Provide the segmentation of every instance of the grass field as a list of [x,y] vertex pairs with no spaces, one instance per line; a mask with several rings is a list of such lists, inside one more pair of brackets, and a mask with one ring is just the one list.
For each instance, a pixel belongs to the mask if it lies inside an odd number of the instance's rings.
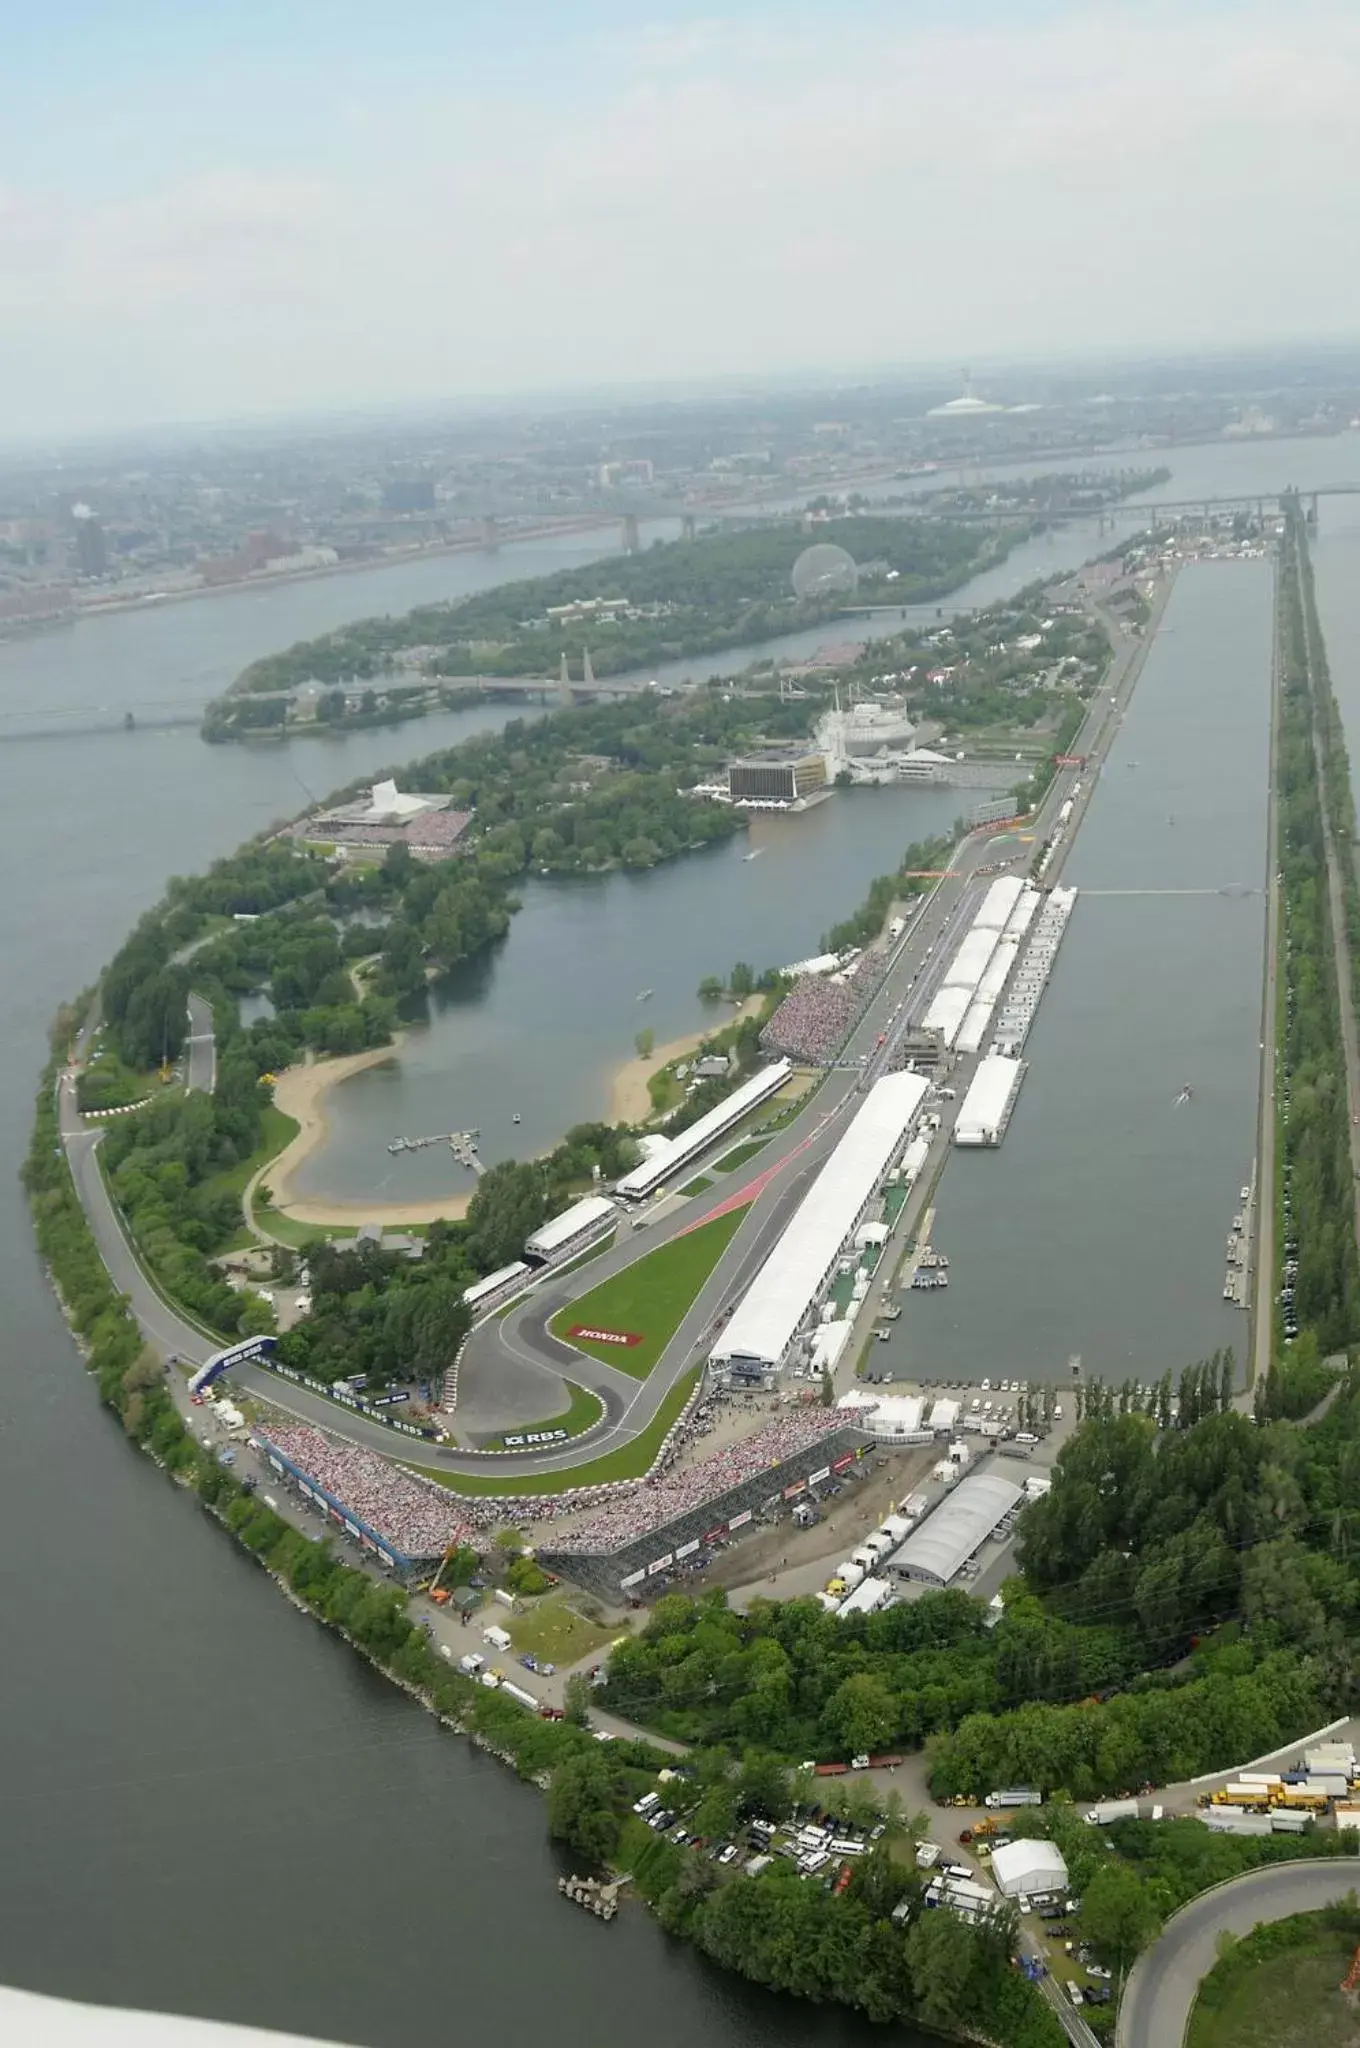
[[[603,1412],[603,1405],[599,1397],[590,1391],[567,1381],[570,1399],[568,1408],[562,1413],[544,1421],[524,1425],[524,1431],[545,1431],[564,1430],[570,1437],[579,1435],[599,1421]],[[489,1440],[482,1448],[493,1449],[502,1447],[504,1438],[498,1437]],[[519,1436],[523,1431],[514,1431]]]
[[715,1170],[724,1174],[729,1173],[745,1163],[762,1149],[769,1140],[764,1137],[744,1142],[717,1162]]
[[[1360,2009],[1338,1989],[1351,1961],[1354,1944],[1345,1933],[1319,1924],[1293,1945],[1244,1968],[1244,1958],[1232,1954],[1206,1978],[1186,2035],[1186,2048],[1360,2048]],[[1214,1979],[1229,1979],[1220,1996]],[[1247,1937],[1243,1949],[1256,1937]]]
[[261,1142],[254,1152],[231,1168],[211,1177],[202,1184],[202,1191],[210,1197],[230,1194],[240,1198],[253,1175],[279,1154],[298,1132],[299,1124],[271,1103],[265,1106],[261,1114]]
[[712,1178],[706,1175],[701,1175],[680,1190],[682,1195],[688,1197],[696,1196],[710,1190],[715,1184]]
[[[550,1322],[553,1333],[576,1348],[637,1378],[645,1378],[657,1363],[745,1216],[745,1207],[733,1210],[659,1246],[562,1309]],[[592,1342],[567,1334],[578,1323],[639,1335],[642,1341],[631,1346]]]
[[445,1474],[410,1468],[455,1492],[470,1495],[491,1495],[512,1490],[515,1494],[556,1493],[568,1487],[583,1486],[642,1476],[654,1461],[664,1437],[690,1397],[702,1369],[696,1366],[686,1373],[667,1394],[652,1422],[631,1443],[584,1464],[553,1472],[517,1475]]
[[529,1612],[509,1618],[505,1624],[517,1652],[528,1653],[561,1666],[573,1664],[607,1644],[615,1631],[587,1620],[575,1611],[562,1594],[553,1594],[537,1602]]

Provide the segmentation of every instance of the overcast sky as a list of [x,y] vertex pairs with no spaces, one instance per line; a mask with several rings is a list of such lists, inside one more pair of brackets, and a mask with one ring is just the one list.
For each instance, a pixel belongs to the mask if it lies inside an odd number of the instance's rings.
[[593,385],[1052,354],[1154,351],[1360,335],[1360,7],[1350,0],[1065,4],[1065,0],[695,0],[394,0],[67,1],[23,10],[9,0],[0,50],[0,436]]

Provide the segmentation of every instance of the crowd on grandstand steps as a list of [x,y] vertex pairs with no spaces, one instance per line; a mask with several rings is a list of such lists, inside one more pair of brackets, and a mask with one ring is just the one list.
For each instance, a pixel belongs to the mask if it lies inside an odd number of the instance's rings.
[[848,974],[834,979],[810,974],[798,980],[771,1017],[762,1034],[761,1044],[767,1050],[816,1063],[831,1061],[838,1053],[882,977],[884,961],[876,951],[862,954]]
[[683,1469],[654,1477],[628,1496],[611,1499],[562,1538],[560,1547],[585,1554],[606,1554],[642,1536],[807,1449],[821,1437],[846,1425],[846,1417],[834,1410],[806,1407],[786,1409],[754,1434],[727,1445]]
[[439,1555],[452,1544],[472,1540],[473,1531],[466,1517],[466,1507],[446,1490],[401,1469],[382,1456],[331,1439],[318,1430],[304,1425],[273,1426],[266,1436],[298,1469],[391,1546],[412,1559]]

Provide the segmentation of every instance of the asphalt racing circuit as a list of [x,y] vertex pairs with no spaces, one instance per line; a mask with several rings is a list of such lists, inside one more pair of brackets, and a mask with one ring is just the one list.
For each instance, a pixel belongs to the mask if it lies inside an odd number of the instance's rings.
[[[1070,749],[1088,766],[1059,768],[1044,802],[1022,834],[988,827],[961,842],[949,871],[926,897],[890,956],[885,978],[842,1052],[797,1116],[763,1146],[758,1175],[741,1190],[718,1186],[696,1199],[663,1195],[644,1213],[647,1228],[634,1230],[623,1219],[618,1241],[580,1274],[549,1276],[506,1315],[488,1317],[469,1337],[460,1368],[457,1426],[465,1436],[529,1427],[566,1408],[565,1378],[598,1394],[606,1410],[600,1423],[564,1444],[519,1451],[473,1452],[394,1433],[259,1366],[234,1366],[231,1378],[243,1388],[317,1427],[425,1470],[503,1478],[510,1493],[520,1475],[563,1473],[627,1445],[652,1422],[677,1380],[702,1360],[722,1313],[739,1299],[849,1121],[865,1088],[887,1071],[898,1041],[943,968],[984,887],[983,871],[1027,856],[1046,839],[1078,780],[1083,786],[1062,852],[1069,848],[1155,629],[1155,620],[1145,638],[1118,638],[1109,673]],[[555,1338],[546,1325],[560,1308],[669,1240],[749,1195],[750,1210],[648,1377],[641,1382]],[[58,1080],[60,1125],[77,1193],[113,1282],[126,1297],[150,1346],[199,1364],[220,1347],[171,1308],[147,1277],[126,1235],[98,1167],[99,1128],[83,1119],[76,1105],[74,1070]],[[903,1231],[912,1226],[935,1175],[926,1170],[902,1216]],[[943,1102],[934,1160],[949,1143],[952,1105]],[[704,1159],[688,1162],[685,1179],[704,1173]],[[712,1157],[735,1143],[731,1133],[714,1147]],[[1056,881],[1061,863],[1055,862],[1045,880]]]
[[1172,1918],[1156,1943],[1139,1958],[1131,1973],[1119,2008],[1116,2048],[1181,2048],[1200,1982],[1218,1960],[1218,1941],[1224,1933],[1239,1937],[1250,1932],[1258,1923],[1321,1909],[1340,1902],[1357,1889],[1356,1860],[1346,1857],[1317,1861],[1296,1861],[1260,1868],[1198,1896]]

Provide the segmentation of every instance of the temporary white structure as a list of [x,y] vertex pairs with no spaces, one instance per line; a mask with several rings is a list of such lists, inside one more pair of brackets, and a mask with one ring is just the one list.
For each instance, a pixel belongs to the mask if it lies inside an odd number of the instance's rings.
[[658,1152],[619,1180],[616,1192],[630,1199],[644,1198],[734,1125],[740,1117],[774,1093],[790,1075],[793,1063],[783,1058],[765,1067]]
[[608,1222],[616,1221],[619,1213],[614,1203],[604,1196],[589,1196],[579,1200],[541,1226],[525,1240],[525,1252],[529,1258],[547,1262],[604,1229]]
[[982,1060],[960,1108],[954,1131],[954,1142],[961,1146],[996,1145],[1000,1142],[1025,1070],[1023,1061],[1000,1054],[991,1054]]
[[961,1568],[1023,1497],[1021,1488],[991,1471],[966,1478],[949,1498],[931,1513],[888,1562],[898,1574],[941,1586],[949,1586]]
[[884,1076],[871,1087],[862,1105],[715,1344],[710,1356],[717,1365],[740,1361],[776,1370],[909,1132],[929,1088],[919,1075],[903,1072]]
[[1021,1839],[997,1847],[992,1853],[991,1866],[994,1882],[1006,1897],[1065,1892],[1068,1884],[1068,1870],[1061,1852],[1053,1842],[1043,1839]]

